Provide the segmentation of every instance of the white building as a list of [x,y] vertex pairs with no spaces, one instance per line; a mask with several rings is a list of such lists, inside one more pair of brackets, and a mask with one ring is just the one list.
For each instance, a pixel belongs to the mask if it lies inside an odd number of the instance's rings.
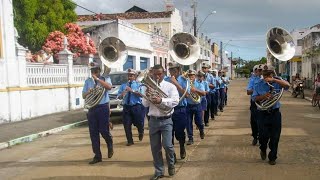
[[150,58],[150,65],[157,64],[161,64],[165,68],[170,59],[168,53],[168,43],[173,34],[183,31],[183,27],[181,18],[179,10],[174,8],[170,5],[166,11],[158,12],[149,12],[139,7],[135,6],[123,13],[110,14],[90,15],[78,15],[78,23],[80,24],[85,23],[93,25],[96,23],[102,22],[106,23],[107,21],[121,19],[128,23],[133,24],[137,28],[144,32],[148,32],[151,36],[152,58]]
[[47,65],[35,63],[29,64],[26,63],[25,55],[26,49],[22,47],[16,42],[17,34],[15,31],[13,19],[13,8],[11,0],[2,0],[0,3],[0,74],[0,105],[1,109],[0,114],[0,123],[18,121],[47,114],[81,108],[83,107],[82,93],[82,89],[84,81],[89,75],[88,67],[84,66],[72,66],[72,54],[66,56],[68,64],[51,65]]
[[100,41],[101,41],[108,37],[114,37],[118,38],[123,41],[126,46],[128,52],[128,56],[124,65],[119,64],[116,68],[112,68],[111,72],[112,71],[122,71],[131,68],[137,70],[143,70],[153,66],[154,63],[153,58],[153,49],[151,46],[151,34],[135,27],[132,24],[122,20],[117,20],[113,21],[92,21],[94,22],[89,21],[77,22],[82,27],[88,27],[83,29],[84,33],[89,33],[92,39],[98,47]]

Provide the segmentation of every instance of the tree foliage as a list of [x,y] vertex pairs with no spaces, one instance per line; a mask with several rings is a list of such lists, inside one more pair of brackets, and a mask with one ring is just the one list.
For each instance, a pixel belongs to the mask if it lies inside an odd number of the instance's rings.
[[255,65],[262,64],[266,64],[267,62],[267,61],[266,57],[262,57],[259,61],[248,61],[240,59],[240,62],[242,66],[235,69],[235,72],[239,74],[249,75]]
[[96,48],[93,41],[88,37],[85,36],[81,29],[77,24],[71,23],[67,23],[64,27],[66,32],[67,32],[65,36],[65,34],[59,31],[55,31],[50,33],[45,41],[43,48],[44,50],[49,49],[51,50],[54,55],[62,50],[63,50],[64,46],[64,37],[66,36],[68,41],[68,50],[70,50],[73,54],[74,52],[74,57],[78,57],[81,54],[95,54],[96,52]]
[[20,37],[18,40],[19,43],[33,51],[40,49],[46,38],[50,32],[55,31],[64,31],[64,25],[69,22],[73,22],[76,21],[77,16],[74,10],[76,6],[69,0],[13,0],[14,14],[14,24],[18,32]]

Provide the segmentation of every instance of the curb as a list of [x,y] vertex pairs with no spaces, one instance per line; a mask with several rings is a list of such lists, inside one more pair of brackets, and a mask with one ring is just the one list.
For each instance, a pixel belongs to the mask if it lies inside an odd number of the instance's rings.
[[38,138],[45,137],[50,135],[53,134],[69,129],[85,124],[87,121],[88,120],[83,120],[78,122],[66,125],[48,130],[33,134],[10,140],[6,142],[1,142],[0,145],[0,150],[5,149],[18,144],[30,142]]

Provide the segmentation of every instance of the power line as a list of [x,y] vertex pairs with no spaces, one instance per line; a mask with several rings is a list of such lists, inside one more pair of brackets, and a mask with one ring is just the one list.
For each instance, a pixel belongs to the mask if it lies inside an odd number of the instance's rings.
[[86,8],[77,4],[70,0],[71,3],[77,6],[90,12],[95,14],[99,14]]

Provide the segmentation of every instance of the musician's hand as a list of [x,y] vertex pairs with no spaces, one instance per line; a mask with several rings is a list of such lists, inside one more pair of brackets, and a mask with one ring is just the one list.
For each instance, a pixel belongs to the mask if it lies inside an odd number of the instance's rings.
[[131,88],[127,86],[125,90],[131,92],[133,92],[132,88]]
[[156,104],[160,104],[162,101],[163,100],[159,97],[153,97],[152,96],[151,101]]
[[264,99],[269,99],[273,96],[272,95],[271,93],[267,93],[264,95]]
[[173,84],[177,84],[178,82],[175,77],[176,76],[171,76],[171,81]]
[[196,88],[195,87],[191,87],[190,90],[193,94],[194,93],[196,92]]
[[95,80],[99,79],[98,78],[96,75],[92,74],[92,78]]

